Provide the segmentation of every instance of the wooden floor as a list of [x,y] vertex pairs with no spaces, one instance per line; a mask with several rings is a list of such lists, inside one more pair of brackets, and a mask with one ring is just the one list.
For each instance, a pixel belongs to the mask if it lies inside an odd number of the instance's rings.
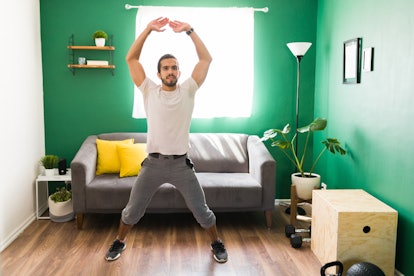
[[285,207],[277,206],[273,215],[273,226],[270,230],[265,227],[264,215],[260,212],[236,213],[216,213],[219,233],[224,242],[229,254],[229,262],[222,264],[216,263],[212,257],[207,236],[203,229],[197,224],[190,213],[180,214],[147,214],[132,230],[127,239],[127,247],[120,259],[109,263],[103,258],[116,235],[120,215],[86,215],[84,221],[84,228],[78,232],[75,222],[57,223],[46,220],[35,221],[7,248],[0,254],[1,270],[0,274],[4,276],[15,275],[152,275],[230,275],[240,276],[249,275],[255,276],[262,275],[320,275],[320,263],[310,249],[310,244],[305,244],[299,249],[292,248],[284,233],[284,227],[288,222],[288,216],[284,212]]

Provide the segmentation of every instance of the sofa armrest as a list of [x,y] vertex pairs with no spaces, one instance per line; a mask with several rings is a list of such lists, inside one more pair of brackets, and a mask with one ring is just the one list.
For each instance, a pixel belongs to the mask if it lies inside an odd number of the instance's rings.
[[249,156],[249,171],[252,177],[256,180],[261,184],[263,188],[263,192],[262,197],[263,202],[262,204],[263,210],[273,210],[274,208],[275,197],[276,175],[276,162],[264,144],[257,135],[249,136],[247,143],[247,148]]
[[73,206],[75,213],[84,213],[86,210],[86,185],[92,181],[95,176],[96,170],[97,152],[96,143],[97,135],[91,135],[83,142],[80,148],[71,163]]

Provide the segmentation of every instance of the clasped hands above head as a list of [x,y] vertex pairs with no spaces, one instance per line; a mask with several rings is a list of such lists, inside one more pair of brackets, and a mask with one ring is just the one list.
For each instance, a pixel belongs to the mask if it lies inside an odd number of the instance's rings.
[[178,32],[189,31],[192,27],[187,23],[175,20],[171,21],[166,17],[159,17],[159,18],[152,20],[148,25],[151,29],[152,30],[160,32],[166,31],[164,27],[168,24],[171,29],[175,32],[180,33]]

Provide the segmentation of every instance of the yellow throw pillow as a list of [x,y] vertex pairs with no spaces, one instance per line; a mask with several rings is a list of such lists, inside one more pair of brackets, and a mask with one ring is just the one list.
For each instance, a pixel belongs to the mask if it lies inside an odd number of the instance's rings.
[[146,149],[146,143],[137,143],[135,144],[118,144],[117,146],[118,156],[121,164],[120,171],[120,177],[134,176],[138,175],[141,168],[141,164],[147,156]]
[[106,140],[96,139],[97,151],[97,162],[96,175],[99,175],[109,173],[120,173],[120,163],[117,151],[117,144],[134,144],[134,138],[129,139],[118,141]]

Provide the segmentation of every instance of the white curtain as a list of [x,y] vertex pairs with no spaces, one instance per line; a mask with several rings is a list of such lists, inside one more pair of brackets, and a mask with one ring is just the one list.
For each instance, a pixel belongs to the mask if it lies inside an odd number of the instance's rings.
[[[171,20],[177,20],[189,23],[197,32],[207,47],[213,58],[206,80],[197,93],[193,117],[198,118],[227,117],[250,117],[253,94],[253,84],[254,64],[253,59],[254,51],[253,47],[254,41],[254,8],[199,8],[177,7],[157,7],[143,6],[138,9],[136,21],[136,37],[140,34],[150,21],[159,17],[167,17]],[[181,76],[179,81],[183,81],[190,76],[197,61],[197,57],[194,45],[185,33],[175,33],[167,26],[163,33],[152,32],[145,43],[142,52],[140,60],[146,72],[147,76],[156,82],[160,82],[157,76],[157,62],[162,55],[168,53],[173,54],[178,60],[180,66]],[[144,118],[145,114],[143,106],[141,92],[135,86],[133,118]]]

